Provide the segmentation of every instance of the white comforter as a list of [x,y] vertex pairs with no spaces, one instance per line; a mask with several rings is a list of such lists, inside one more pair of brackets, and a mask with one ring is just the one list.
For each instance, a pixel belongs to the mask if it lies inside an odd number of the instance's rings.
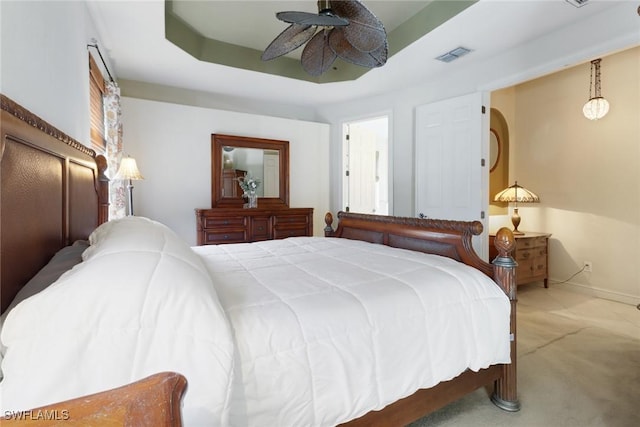
[[235,385],[232,391],[230,421],[233,426],[330,426],[349,420],[386,405],[417,390],[453,378],[467,369],[477,370],[493,363],[509,363],[509,302],[504,293],[488,278],[478,271],[450,259],[351,240],[302,237],[248,244],[211,246],[193,248],[203,259],[231,325],[236,347]]
[[185,426],[327,426],[346,421],[469,369],[476,370],[494,363],[509,362],[509,302],[500,289],[481,273],[449,259],[343,239],[296,238],[258,243],[190,248],[165,226],[142,217],[129,217],[102,225],[90,236],[91,246],[83,253],[84,260],[46,289],[18,304],[8,315],[0,335],[5,354],[1,367],[5,377],[0,384],[1,411],[23,410],[120,386],[160,371],[175,371],[184,374],[189,384],[182,404]]
[[2,366],[4,377],[0,385],[0,405],[3,413],[24,410],[124,385],[161,371],[176,371],[186,376],[189,385],[183,400],[183,416],[186,426],[228,426],[228,403],[233,367],[233,344],[228,323],[208,276],[200,260],[180,238],[162,224],[141,217],[129,217],[101,225],[90,237],[91,246],[83,254],[84,261],[60,277],[52,286],[20,303],[9,313],[2,329],[1,339],[6,348]]

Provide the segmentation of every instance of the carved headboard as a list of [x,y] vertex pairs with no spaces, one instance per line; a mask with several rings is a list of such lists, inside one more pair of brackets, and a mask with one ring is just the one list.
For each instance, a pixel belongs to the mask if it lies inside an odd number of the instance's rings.
[[76,240],[86,239],[94,228],[108,219],[108,180],[104,174],[107,166],[104,158],[8,98],[1,94],[0,137],[0,313],[6,309],[22,286],[46,264],[56,251]]

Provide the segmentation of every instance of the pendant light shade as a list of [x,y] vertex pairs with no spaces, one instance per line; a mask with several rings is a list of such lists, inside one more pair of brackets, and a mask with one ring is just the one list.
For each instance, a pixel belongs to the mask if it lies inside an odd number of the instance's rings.
[[609,109],[609,102],[605,98],[601,97],[591,98],[583,107],[583,113],[586,118],[590,120],[597,120],[603,117],[608,113]]
[[586,118],[590,120],[597,120],[602,118],[609,112],[609,103],[601,94],[601,80],[600,65],[601,59],[597,59],[592,61],[591,62],[591,72],[589,92],[589,99],[583,108],[583,113]]

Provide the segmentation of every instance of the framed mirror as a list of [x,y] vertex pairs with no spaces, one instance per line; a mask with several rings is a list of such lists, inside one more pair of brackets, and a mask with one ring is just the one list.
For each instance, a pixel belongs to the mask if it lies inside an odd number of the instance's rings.
[[289,206],[289,141],[218,134],[211,134],[211,168],[212,174],[211,181],[212,207],[242,208],[246,201],[238,181],[239,177],[250,176],[257,179],[260,183],[256,191],[258,195],[258,208],[285,208]]

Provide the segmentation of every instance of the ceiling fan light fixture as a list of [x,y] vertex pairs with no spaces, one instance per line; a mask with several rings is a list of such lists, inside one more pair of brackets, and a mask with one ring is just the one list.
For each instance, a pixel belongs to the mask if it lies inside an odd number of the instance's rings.
[[[383,23],[359,0],[321,0],[317,2],[319,14],[292,11],[275,13],[278,19],[292,25],[282,33],[264,50],[261,59],[270,60],[294,50],[306,43],[301,58],[302,67],[309,75],[318,76],[330,69],[333,62],[337,57],[357,65],[370,68],[379,67],[386,63],[388,55],[387,35]],[[333,47],[330,42],[332,34],[334,41]],[[321,31],[316,33],[319,27]]]

